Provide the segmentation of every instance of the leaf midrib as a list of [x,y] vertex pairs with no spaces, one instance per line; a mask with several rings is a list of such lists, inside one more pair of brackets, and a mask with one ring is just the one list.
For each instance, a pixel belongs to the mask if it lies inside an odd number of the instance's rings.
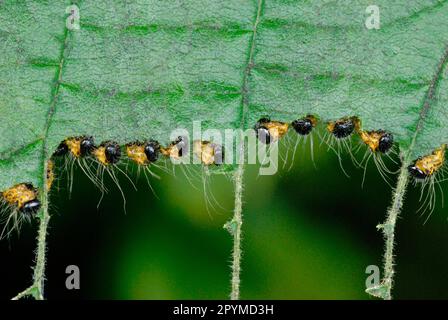
[[[42,159],[41,168],[43,168],[42,177],[43,177],[42,181],[45,181],[46,175],[46,166],[45,162],[50,156],[47,141],[49,131],[56,108],[57,102],[62,81],[63,68],[65,64],[66,54],[69,37],[69,31],[64,22],[64,35],[63,35],[61,48],[59,54],[59,62],[54,81],[54,85],[51,91],[51,102],[47,114],[47,118],[44,129],[42,151]],[[46,183],[43,183],[43,188],[46,189]],[[46,196],[48,190],[45,190],[44,196]]]
[[417,137],[422,130],[425,122],[426,117],[432,105],[436,100],[435,97],[435,93],[441,81],[443,72],[448,62],[448,45],[447,43],[437,66],[436,71],[432,79],[425,97],[425,99],[421,108],[418,119],[416,125],[414,134],[412,140],[405,158],[403,161],[408,162],[412,161],[414,159],[411,159],[412,153]]
[[240,129],[244,129],[246,125],[246,115],[248,111],[249,101],[249,79],[251,71],[254,66],[254,55],[256,44],[257,29],[262,13],[263,0],[258,0],[257,6],[257,10],[253,26],[253,32],[252,37],[249,43],[249,50],[248,57],[245,70],[243,76],[243,82],[241,91],[242,95],[241,110],[240,117],[239,121]]

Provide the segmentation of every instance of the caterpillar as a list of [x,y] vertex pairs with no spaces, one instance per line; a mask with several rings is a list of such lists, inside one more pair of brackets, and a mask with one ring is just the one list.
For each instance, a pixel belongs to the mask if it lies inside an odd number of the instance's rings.
[[395,153],[393,149],[394,143],[394,138],[392,133],[382,130],[375,130],[367,131],[361,130],[359,125],[357,129],[362,142],[365,146],[366,144],[368,148],[359,164],[360,167],[364,167],[364,170],[362,184],[363,186],[365,179],[367,166],[370,159],[373,158],[375,164],[380,174],[384,181],[392,187],[389,179],[388,174],[393,174],[397,173],[388,168],[383,159],[384,154],[393,162],[397,164],[395,160],[390,155]]
[[289,128],[289,124],[283,122],[277,121],[272,121],[268,118],[263,118],[258,120],[254,128],[256,135],[260,142],[267,144],[269,144],[278,140],[286,134]]
[[359,122],[358,118],[354,116],[346,117],[336,120],[327,122],[326,127],[326,131],[325,136],[321,137],[322,143],[326,143],[330,149],[334,151],[338,159],[338,161],[343,172],[347,177],[349,176],[343,167],[341,153],[344,151],[350,155],[352,162],[356,164],[356,160],[352,152],[352,140],[350,139],[352,135],[359,126]]
[[[294,130],[297,135],[294,144],[292,154],[292,158],[290,162],[290,166],[289,169],[291,169],[294,163],[296,153],[299,143],[302,143],[302,146],[305,147],[309,139],[310,142],[310,149],[311,159],[314,165],[314,139],[311,133],[318,123],[318,119],[313,115],[307,115],[307,116],[291,121],[291,126]],[[287,153],[285,157],[283,167],[285,167],[289,155],[289,151],[291,148],[292,144],[288,142],[289,146],[287,149]]]
[[418,210],[422,215],[429,210],[429,212],[425,222],[428,220],[435,208],[436,198],[436,193],[435,186],[437,185],[441,193],[443,203],[443,191],[440,184],[444,180],[443,176],[446,174],[445,159],[446,144],[443,144],[431,153],[416,159],[413,163],[408,166],[408,171],[410,175],[414,180],[414,184],[421,184],[421,191],[419,201],[422,203]]
[[41,203],[38,197],[38,190],[29,183],[20,183],[0,193],[0,200],[2,211],[7,213],[6,217],[3,222],[5,225],[0,236],[0,239],[10,234],[13,229],[19,230],[21,225],[24,220],[29,220],[37,214],[41,207]]

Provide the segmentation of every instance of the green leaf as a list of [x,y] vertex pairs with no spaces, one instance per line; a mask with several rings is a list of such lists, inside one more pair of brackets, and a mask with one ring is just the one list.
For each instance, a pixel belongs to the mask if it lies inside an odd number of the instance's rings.
[[[191,128],[193,120],[202,120],[203,129],[249,128],[261,117],[267,115],[274,119],[290,121],[309,113],[317,115],[323,122],[354,114],[360,118],[365,129],[382,129],[391,131],[402,148],[413,158],[429,152],[448,140],[446,104],[448,88],[446,67],[448,35],[448,6],[446,1],[374,1],[380,10],[380,29],[366,29],[365,22],[369,14],[365,12],[371,1],[239,1],[165,1],[147,0],[127,2],[96,1],[9,1],[0,2],[0,110],[2,117],[0,128],[0,190],[25,181],[43,187],[44,164],[60,141],[69,136],[92,135],[98,141],[115,140],[122,144],[138,139],[153,138],[165,144],[169,142],[169,132],[176,127]],[[81,30],[68,30],[66,26],[66,8],[74,2],[79,7]]]
[[[373,4],[379,10],[380,28],[368,28],[371,0],[327,1],[259,0],[247,1],[237,0],[219,1],[213,0],[65,1],[30,1],[2,0],[0,4],[0,113],[2,117],[0,128],[0,191],[20,182],[29,182],[44,190],[33,285],[15,297],[19,298],[28,295],[43,298],[43,286],[47,227],[49,219],[47,194],[44,187],[46,162],[60,142],[69,136],[92,135],[97,141],[114,140],[121,144],[150,138],[169,144],[169,133],[177,127],[191,130],[193,121],[202,121],[202,129],[244,129],[252,127],[262,116],[289,122],[308,114],[316,115],[322,123],[348,116],[356,116],[362,120],[363,130],[389,130],[401,147],[403,163],[387,218],[382,228],[386,241],[383,285],[369,292],[390,299],[394,270],[393,253],[395,224],[401,209],[408,180],[407,163],[448,142],[447,115],[443,108],[447,104],[448,6],[445,0],[386,1],[378,0]],[[242,216],[242,189],[243,167],[239,166],[235,174],[235,217],[226,228],[233,229],[232,299],[239,298],[240,247]],[[76,4],[81,18],[80,30],[72,30],[67,23],[72,4]]]

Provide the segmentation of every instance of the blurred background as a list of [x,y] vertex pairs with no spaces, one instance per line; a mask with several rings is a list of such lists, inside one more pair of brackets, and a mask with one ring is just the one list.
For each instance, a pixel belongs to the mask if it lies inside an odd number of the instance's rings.
[[[153,193],[143,177],[136,181],[137,192],[123,175],[119,180],[126,197],[126,213],[123,209],[123,198],[111,180],[106,183],[110,190],[96,209],[101,194],[80,170],[76,170],[72,194],[67,191],[65,174],[61,174],[58,191],[55,187],[51,197],[52,207],[49,234],[46,297],[50,299],[227,299],[230,292],[231,237],[222,225],[233,216],[233,187],[230,179],[222,175],[209,178],[208,198],[215,196],[219,205],[207,210],[199,167],[188,174],[192,184],[178,167],[174,176],[170,168],[168,173],[155,169],[160,179],[151,178]],[[313,164],[308,143],[305,148],[299,147],[293,163],[290,152],[285,166],[275,176],[258,176],[258,166],[246,166],[245,178],[241,299],[374,299],[365,294],[366,267],[373,264],[382,268],[383,241],[381,233],[376,230],[376,225],[384,220],[386,211],[391,199],[391,188],[382,180],[372,160],[367,168],[365,182],[362,188],[363,170],[355,167],[345,152],[341,161],[349,177],[345,175],[334,152],[315,144]],[[397,226],[396,271],[394,297],[400,299],[428,298],[448,299],[448,218],[439,193],[436,209],[425,224],[428,213],[418,214],[420,188],[411,185],[407,193],[405,205]],[[22,227],[20,234],[0,242],[1,299],[8,299],[31,284],[37,222]],[[73,264],[79,266],[81,275],[80,290],[67,290],[65,286],[65,267]],[[286,159],[286,151],[293,149],[293,143],[284,142],[280,154]],[[388,162],[389,168],[396,169],[398,165]],[[135,182],[137,174],[129,172]]]

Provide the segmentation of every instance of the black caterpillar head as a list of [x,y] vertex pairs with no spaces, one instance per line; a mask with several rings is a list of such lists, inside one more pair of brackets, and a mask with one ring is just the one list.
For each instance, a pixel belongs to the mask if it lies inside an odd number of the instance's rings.
[[424,172],[417,166],[416,167],[415,163],[413,164],[408,166],[408,171],[411,175],[412,176],[417,179],[422,180],[428,177],[428,175]]
[[[157,141],[151,140],[145,145],[144,150],[145,154],[149,162],[155,162],[158,158],[159,157],[160,145]],[[181,153],[181,152],[182,151],[178,152]]]
[[181,157],[186,154],[188,154],[188,146],[189,148],[188,142],[188,138],[181,136],[179,136],[175,142],[174,143],[174,144],[177,148],[178,152],[178,156]]
[[90,154],[95,148],[94,140],[92,136],[84,136],[81,141],[80,144],[80,155],[82,156],[86,156]]
[[101,145],[104,146],[104,152],[106,159],[109,164],[113,164],[118,162],[120,160],[121,156],[121,150],[119,145],[115,142],[106,142]]
[[381,137],[379,141],[378,148],[378,150],[382,153],[387,153],[392,147],[394,143],[394,139],[392,134],[387,132],[385,132]]
[[24,214],[25,216],[30,217],[35,215],[39,210],[41,206],[41,204],[39,200],[38,199],[34,199],[22,204],[24,205],[20,208],[20,212]]
[[260,118],[262,119],[258,120],[254,127],[255,133],[256,131],[256,135],[260,142],[268,144],[272,143],[271,142],[271,136],[268,128],[266,125],[270,122],[270,118]]
[[355,128],[355,124],[352,118],[346,118],[348,119],[343,119],[336,121],[333,125],[331,132],[336,138],[341,139],[345,138],[351,135],[353,132]]
[[64,141],[60,143],[53,154],[53,155],[58,157],[60,156],[64,156],[68,153],[69,149],[65,141]]
[[315,116],[307,116],[305,117],[300,119],[294,120],[291,124],[295,131],[300,135],[304,136],[310,134],[315,125],[316,121],[314,117]]

